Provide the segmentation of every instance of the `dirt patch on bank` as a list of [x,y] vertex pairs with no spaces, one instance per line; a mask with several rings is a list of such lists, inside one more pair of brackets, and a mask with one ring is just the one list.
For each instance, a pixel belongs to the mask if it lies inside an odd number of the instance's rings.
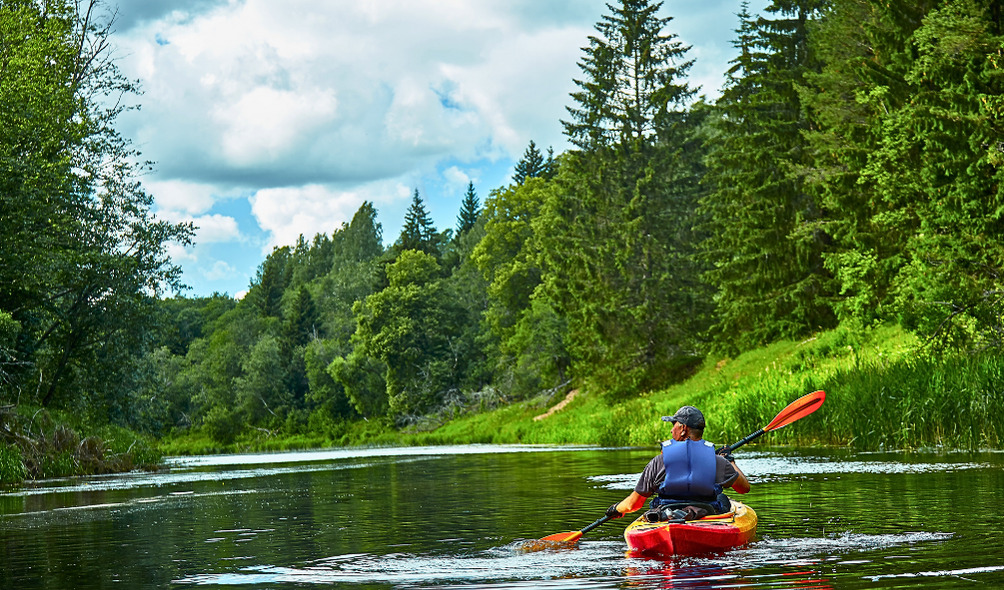
[[547,418],[553,414],[561,410],[571,402],[575,398],[579,391],[578,389],[574,389],[568,393],[564,399],[552,407],[546,412],[533,418],[534,421],[539,421]]

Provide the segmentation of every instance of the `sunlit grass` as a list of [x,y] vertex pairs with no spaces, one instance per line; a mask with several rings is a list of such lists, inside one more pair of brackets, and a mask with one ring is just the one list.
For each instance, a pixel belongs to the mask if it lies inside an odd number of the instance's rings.
[[461,444],[575,444],[652,447],[669,437],[669,426],[660,419],[686,403],[703,409],[708,421],[705,438],[717,444],[730,444],[767,425],[782,408],[802,395],[818,389],[827,391],[826,402],[817,412],[756,441],[769,444],[830,445],[861,449],[962,448],[1001,448],[1004,441],[1004,361],[993,355],[936,357],[922,347],[916,338],[896,327],[885,327],[862,333],[838,328],[801,341],[782,341],[733,358],[709,357],[689,379],[645,394],[627,398],[600,391],[580,391],[566,407],[541,420],[533,420],[562,399],[563,395],[523,401],[488,412],[466,414],[437,426],[398,431],[382,420],[343,423],[323,432],[275,436],[252,432],[225,447],[195,433],[164,441],[161,450],[166,454],[283,450],[340,446],[372,446]]
[[527,402],[489,413],[459,418],[432,432],[406,436],[405,440],[424,443],[529,443],[652,446],[669,437],[669,427],[659,419],[687,403],[702,408],[708,419],[707,439],[719,444],[731,443],[764,426],[791,401],[818,388],[827,391],[827,400],[819,411],[791,425],[766,435],[761,440],[770,444],[835,445],[864,449],[936,447],[963,448],[999,448],[1004,442],[1003,364],[995,355],[934,357],[923,351],[917,339],[896,327],[885,327],[861,334],[838,329],[801,341],[783,341],[734,358],[709,358],[690,380],[630,399],[617,399],[602,392],[581,392],[567,408],[539,422],[532,419],[547,409]]

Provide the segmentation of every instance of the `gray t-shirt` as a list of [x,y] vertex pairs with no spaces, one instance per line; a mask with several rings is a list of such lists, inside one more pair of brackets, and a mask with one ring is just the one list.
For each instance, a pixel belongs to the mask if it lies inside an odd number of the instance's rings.
[[[665,481],[665,467],[661,452],[647,464],[640,477],[634,489],[638,494],[647,498],[655,494]],[[717,484],[731,483],[737,474],[735,467],[721,455],[716,455],[716,475],[715,480]]]

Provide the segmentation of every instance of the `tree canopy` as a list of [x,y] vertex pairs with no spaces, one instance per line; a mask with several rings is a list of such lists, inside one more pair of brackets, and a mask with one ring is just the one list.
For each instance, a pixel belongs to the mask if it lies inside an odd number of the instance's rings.
[[483,207],[471,180],[459,203],[456,228],[439,231],[416,188],[400,232],[386,245],[374,204],[365,201],[347,224],[275,249],[264,258],[242,301],[223,296],[163,298],[164,288],[178,288],[178,269],[165,256],[168,242],[189,243],[192,228],[155,220],[132,146],[113,129],[118,95],[136,90],[119,75],[108,52],[108,25],[89,2],[4,3],[0,13],[0,298],[0,386],[5,404],[31,397],[31,403],[75,409],[158,434],[195,428],[222,444],[277,433],[323,432],[334,441],[345,423],[363,419],[384,427],[432,428],[451,415],[521,400],[538,403],[569,387],[612,396],[635,396],[684,378],[708,354],[732,354],[780,339],[803,338],[840,323],[859,331],[881,323],[896,322],[947,351],[999,350],[1003,345],[1004,249],[1002,218],[1004,35],[999,4],[986,0],[776,0],[755,16],[744,3],[737,16],[735,50],[720,98],[709,103],[689,83],[690,58],[661,2],[622,0],[608,5],[583,51],[563,127],[571,148],[555,156],[530,141],[506,185],[486,189]]
[[117,69],[110,47],[111,15],[97,2],[56,1],[5,3],[0,8],[0,184],[0,313],[16,336],[7,338],[4,399],[10,401],[24,383],[44,407],[55,403],[101,414],[108,412],[123,420],[130,411],[131,367],[149,333],[155,296],[179,286],[180,269],[167,258],[167,244],[190,244],[192,227],[160,221],[151,214],[152,198],[138,180],[146,165],[136,163],[139,155],[113,125],[123,109],[121,97],[138,91]]

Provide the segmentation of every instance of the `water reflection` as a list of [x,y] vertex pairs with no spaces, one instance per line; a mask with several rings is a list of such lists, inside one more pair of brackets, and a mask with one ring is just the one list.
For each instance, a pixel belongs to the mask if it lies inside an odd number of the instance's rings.
[[752,589],[761,587],[815,589],[821,590],[832,589],[832,585],[818,570],[808,569],[801,565],[790,570],[774,573],[756,574],[754,570],[722,567],[711,563],[677,563],[670,561],[655,567],[644,568],[640,567],[631,568],[626,571],[628,578],[626,586],[630,588],[653,589],[683,589],[688,590],[729,588],[734,589]]
[[[607,523],[587,534],[575,549],[520,553],[520,541],[582,527],[634,485],[635,470],[651,457],[654,450],[475,446],[458,448],[372,449],[183,459],[164,472],[48,482],[0,493],[0,543],[5,549],[0,588],[41,588],[164,587],[172,584],[269,588],[283,585],[364,588],[890,588],[935,581],[940,588],[975,581],[991,584],[1004,583],[1004,517],[996,510],[1004,479],[1001,454],[939,455],[854,454],[841,451],[758,450],[744,454],[742,467],[758,483],[746,498],[761,517],[757,540],[747,546],[717,555],[661,560],[625,556],[624,520]],[[968,511],[957,508],[957,493],[966,493]]]

